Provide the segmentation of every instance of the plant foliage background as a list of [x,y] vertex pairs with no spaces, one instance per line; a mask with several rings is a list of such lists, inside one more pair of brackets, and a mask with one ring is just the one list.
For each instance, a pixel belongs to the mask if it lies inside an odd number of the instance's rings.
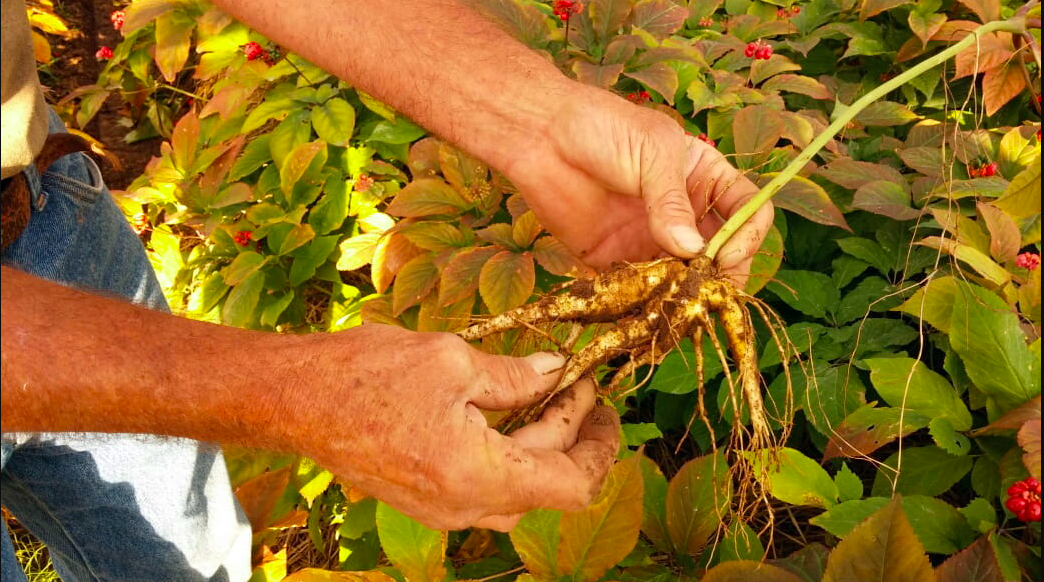
[[[777,310],[800,359],[782,358],[765,327],[758,342],[770,411],[791,416],[795,427],[778,458],[724,451],[732,412],[720,367],[706,370],[709,426],[696,417],[695,348],[685,342],[656,370],[640,371],[633,394],[620,401],[626,447],[596,503],[582,512],[532,511],[512,533],[431,531],[337,479],[307,459],[231,450],[228,459],[236,491],[255,528],[255,580],[839,580],[1040,580],[1040,521],[1021,520],[1006,507],[1010,485],[1040,475],[1040,268],[1040,120],[1039,24],[1032,41],[997,33],[867,109],[778,195],[775,227],[757,256],[748,289]],[[174,310],[190,317],[283,333],[336,332],[371,320],[426,331],[459,331],[473,316],[506,311],[586,271],[542,226],[510,184],[485,164],[435,139],[389,107],[268,41],[202,0],[134,0],[118,18],[122,34],[95,85],[79,88],[58,105],[72,127],[83,127],[112,94],[124,102],[132,140],[165,135],[162,150],[120,199],[146,244]],[[474,0],[475,6],[571,76],[667,114],[693,134],[712,141],[755,181],[766,181],[858,96],[988,21],[1011,17],[1023,4],[993,0],[779,0],[599,0],[545,3],[531,0]],[[771,502],[755,512],[735,512],[727,467],[753,462]],[[482,345],[485,350],[519,354],[539,348],[537,341],[510,333]],[[796,380],[793,406],[784,405],[785,372]],[[748,57],[750,43],[773,49]]]

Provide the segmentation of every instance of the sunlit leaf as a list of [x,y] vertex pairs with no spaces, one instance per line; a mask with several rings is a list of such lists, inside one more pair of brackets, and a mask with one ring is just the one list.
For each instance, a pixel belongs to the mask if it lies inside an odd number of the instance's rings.
[[538,580],[552,580],[558,578],[558,556],[560,540],[559,525],[562,519],[563,512],[550,510],[537,510],[526,513],[510,533],[511,541],[530,574]]
[[414,244],[423,249],[437,252],[449,249],[465,246],[466,242],[464,235],[455,227],[451,223],[426,221],[407,225],[399,230],[400,234],[404,236]]
[[502,251],[488,259],[481,269],[479,279],[479,290],[484,302],[492,314],[501,313],[523,304],[533,292],[535,281],[535,269],[531,252],[517,253],[510,251]]
[[315,568],[304,568],[282,579],[282,582],[395,582],[395,579],[377,570],[369,571],[334,571]]
[[469,206],[468,202],[452,187],[444,181],[434,178],[422,178],[411,182],[400,191],[386,210],[388,214],[405,217],[418,217],[441,214],[455,214]]
[[986,23],[998,19],[1000,15],[1000,4],[999,0],[960,0],[960,3],[966,6],[977,15],[982,23]]
[[898,103],[886,101],[878,101],[868,106],[856,115],[855,121],[867,126],[889,126],[904,125],[920,118],[920,117],[904,105]]
[[278,470],[266,472],[239,485],[235,490],[235,495],[247,518],[255,532],[263,530],[268,523],[270,514],[289,483],[290,475],[290,467],[284,467]]
[[560,523],[560,538],[557,564],[559,573],[571,573],[574,580],[591,582],[598,579],[630,553],[637,541],[642,518],[643,483],[639,463],[639,456],[635,455],[627,460],[619,462],[611,469],[597,498],[586,508],[581,511],[564,513]]
[[971,246],[958,242],[951,238],[933,237],[927,237],[916,243],[932,248],[940,250],[969,265],[978,273],[997,286],[1003,286],[1011,280],[1011,274],[1005,269],[992,260],[987,254]]
[[169,83],[173,82],[187,61],[193,33],[196,27],[195,22],[189,15],[172,10],[158,17],[155,24],[155,61],[165,80]]
[[1040,213],[1041,199],[1040,193],[1041,189],[1041,164],[1038,150],[1037,157],[1020,173],[1012,179],[1003,196],[1002,196],[993,203],[1015,219],[1023,219]]
[[819,464],[795,449],[782,448],[780,449],[767,449],[745,453],[747,460],[752,463],[754,476],[765,486],[768,492],[778,499],[794,505],[806,505],[823,508],[828,508],[837,502],[838,494],[837,486],[829,475]]
[[446,574],[444,563],[446,547],[446,533],[430,529],[383,503],[379,503],[377,508],[376,522],[382,550],[395,567],[411,582],[442,582]]
[[347,146],[354,130],[356,115],[354,110],[348,102],[336,96],[312,110],[312,123],[318,137],[330,144],[343,147]]
[[433,256],[429,253],[423,253],[404,264],[397,274],[393,291],[393,313],[397,316],[406,309],[416,304],[432,290],[439,279],[439,271],[433,262]]
[[1005,105],[1020,94],[1026,87],[1026,77],[1022,65],[1013,59],[1001,66],[990,70],[985,73],[982,81],[983,99],[987,116],[992,116]]
[[582,262],[557,239],[551,236],[545,236],[540,238],[534,243],[532,253],[538,264],[552,274],[562,276],[589,273],[590,269],[584,266]]

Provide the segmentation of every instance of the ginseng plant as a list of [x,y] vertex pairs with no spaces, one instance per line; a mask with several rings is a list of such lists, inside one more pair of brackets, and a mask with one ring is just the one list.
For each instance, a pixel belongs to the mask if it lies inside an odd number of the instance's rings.
[[[1028,19],[1023,10],[1014,19],[985,23],[962,40],[872,90],[848,107],[835,111],[833,122],[779,173],[725,223],[707,245],[703,255],[687,261],[676,258],[665,258],[646,262],[619,264],[591,279],[577,279],[561,290],[531,303],[473,324],[458,334],[468,342],[511,330],[543,332],[540,327],[571,322],[574,331],[565,344],[568,352],[585,325],[616,323],[581,347],[567,362],[556,392],[593,373],[599,366],[626,358],[600,390],[603,397],[615,400],[635,387],[627,382],[641,366],[658,364],[684,337],[692,338],[695,347],[694,380],[699,386],[697,412],[710,429],[704,402],[702,345],[704,336],[709,339],[725,373],[733,415],[730,448],[750,451],[771,450],[787,438],[792,397],[789,376],[783,418],[774,418],[782,427],[781,435],[773,435],[762,394],[751,310],[766,321],[784,362],[788,361],[791,349],[778,318],[761,301],[739,289],[716,269],[715,256],[731,236],[864,108],[909,81],[960,53],[985,35],[1000,31],[1025,34],[1028,22],[1039,29],[1039,17]],[[745,462],[733,466],[741,483],[753,483]],[[523,421],[540,412],[538,406],[513,419]],[[741,418],[741,398],[749,414],[749,429]],[[725,345],[719,340],[717,325],[724,331]],[[763,492],[756,498],[766,502]],[[1034,53],[1039,63],[1039,47]]]

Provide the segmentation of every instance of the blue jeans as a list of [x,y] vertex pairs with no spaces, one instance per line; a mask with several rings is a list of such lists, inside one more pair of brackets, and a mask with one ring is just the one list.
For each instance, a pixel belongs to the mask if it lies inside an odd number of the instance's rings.
[[[55,433],[3,434],[0,461],[0,502],[47,545],[56,570],[64,581],[173,581],[246,580],[250,574],[251,529],[232,493],[224,460],[218,447],[185,439],[140,435]],[[2,254],[3,265],[74,287],[124,299],[159,310],[169,310],[141,243],[110,196],[92,159],[79,153],[62,157],[40,176],[33,168],[25,170],[32,194],[32,216],[24,233]],[[2,582],[25,581],[4,524],[0,550]],[[59,118],[51,113],[50,132],[65,131]],[[38,353],[62,366],[59,355]]]

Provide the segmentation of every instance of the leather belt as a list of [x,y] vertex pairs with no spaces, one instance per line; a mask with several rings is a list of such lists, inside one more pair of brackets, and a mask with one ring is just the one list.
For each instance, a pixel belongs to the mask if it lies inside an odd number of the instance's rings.
[[[19,237],[28,224],[31,212],[31,193],[24,171],[3,180],[2,192],[0,192],[0,250],[4,250]],[[39,154],[32,163],[40,176],[58,159],[69,154],[90,149],[90,145],[84,138],[68,133],[49,134]]]

